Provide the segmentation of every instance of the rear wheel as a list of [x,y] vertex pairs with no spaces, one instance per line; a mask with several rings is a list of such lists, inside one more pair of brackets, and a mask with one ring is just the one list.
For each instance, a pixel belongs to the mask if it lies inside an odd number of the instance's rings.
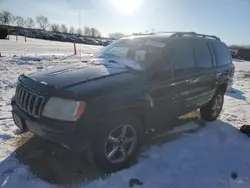
[[103,171],[108,173],[119,170],[127,166],[135,160],[140,151],[142,142],[143,134],[143,130],[141,125],[137,118],[133,117],[132,115],[126,116],[118,116],[121,118],[115,118],[116,120],[112,122],[109,118],[104,125],[100,125],[102,130],[95,139],[95,140],[91,147],[90,152],[91,162],[98,168]]
[[222,109],[224,101],[224,92],[220,91],[218,91],[209,103],[205,106],[200,109],[201,116],[204,120],[208,121],[212,121],[216,120],[220,113]]

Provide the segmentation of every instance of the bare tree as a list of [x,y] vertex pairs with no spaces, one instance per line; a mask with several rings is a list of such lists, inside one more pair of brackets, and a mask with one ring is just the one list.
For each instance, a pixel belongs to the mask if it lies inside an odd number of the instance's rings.
[[100,39],[101,36],[101,32],[100,34],[99,30],[96,30],[95,37],[99,37]]
[[19,16],[15,16],[14,18],[13,16],[13,22],[14,22],[16,26],[23,27],[26,23],[23,17]]
[[33,19],[30,17],[29,16],[26,20],[26,27],[30,28],[34,28],[35,27],[35,23]]
[[80,28],[78,28],[76,32],[76,34],[80,36],[81,34],[82,36],[82,29]]
[[71,26],[69,32],[70,34],[74,34],[75,32],[75,30],[73,26]]
[[8,25],[12,23],[13,19],[13,17],[11,13],[7,11],[2,11],[4,12],[0,13],[0,24],[3,25]]
[[91,35],[90,28],[86,26],[84,28],[84,35],[86,36],[90,36]]
[[1,12],[0,12],[0,25],[3,25],[3,19],[4,21],[3,17],[3,13]]
[[36,22],[37,22],[41,29],[46,30],[47,26],[48,28],[49,26],[50,25],[47,17],[41,16],[37,16],[36,18]]
[[91,28],[90,31],[90,36],[95,36],[95,28]]
[[124,37],[124,33],[118,32],[114,32],[116,33],[110,33],[109,36],[111,38],[118,39]]
[[90,31],[90,36],[97,37],[101,37],[101,35],[99,31],[95,28],[91,28]]
[[68,30],[65,24],[61,24],[60,29],[61,32],[64,33],[68,33]]
[[57,24],[52,24],[51,27],[51,31],[55,32],[59,32],[59,28],[61,27]]
[[97,30],[97,37],[99,37],[100,39],[101,35],[101,34],[99,30]]
[[3,25],[3,19],[4,21],[3,17],[3,13],[1,12],[0,12],[0,25]]

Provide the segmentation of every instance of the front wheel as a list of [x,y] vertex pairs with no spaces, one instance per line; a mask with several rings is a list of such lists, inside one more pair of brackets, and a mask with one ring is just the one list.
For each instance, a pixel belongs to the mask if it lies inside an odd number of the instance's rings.
[[108,173],[116,171],[126,167],[135,160],[140,151],[142,143],[143,134],[143,130],[139,120],[131,115],[127,116],[121,115],[123,116],[117,116],[111,119],[107,119],[104,125],[100,125],[100,129],[101,129],[94,140],[95,140],[90,150],[91,162],[101,170]]
[[213,97],[209,103],[200,109],[201,116],[204,120],[208,121],[212,121],[216,120],[220,113],[222,109],[224,101],[224,93],[222,92],[217,92],[214,97]]

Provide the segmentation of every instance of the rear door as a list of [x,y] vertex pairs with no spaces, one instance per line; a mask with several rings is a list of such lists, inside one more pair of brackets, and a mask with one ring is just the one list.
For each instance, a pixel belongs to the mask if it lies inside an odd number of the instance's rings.
[[216,62],[213,62],[212,53],[206,40],[194,40],[193,42],[195,61],[195,74],[194,76],[196,80],[196,88],[197,88],[195,93],[197,102],[197,106],[199,107],[205,104],[210,101],[213,96],[215,92],[216,84],[216,80],[214,67],[216,66]]
[[174,51],[172,55],[171,61],[170,61],[173,66],[174,72],[173,70],[174,78],[174,84],[176,88],[177,92],[176,94],[176,98],[178,109],[178,115],[184,114],[191,111],[192,110],[196,109],[197,105],[196,99],[197,91],[196,83],[197,83],[195,76],[195,61],[193,48],[192,44],[189,39],[184,39],[180,40],[177,40],[173,45]]

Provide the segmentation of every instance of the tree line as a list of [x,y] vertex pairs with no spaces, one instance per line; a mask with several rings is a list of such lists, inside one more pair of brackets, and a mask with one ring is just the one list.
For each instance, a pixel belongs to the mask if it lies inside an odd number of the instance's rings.
[[[91,28],[86,26],[82,29],[83,28],[75,28],[72,26],[68,28],[65,24],[50,23],[49,19],[47,17],[40,15],[41,16],[36,16],[36,20],[31,17],[26,18],[26,19],[20,16],[16,16],[12,14],[8,11],[3,11],[1,12],[0,13],[0,25],[8,25],[13,26],[24,27],[33,29],[38,28],[38,29],[47,30],[55,32],[67,33],[72,34],[90,36],[97,37],[101,37],[101,34],[99,30],[95,28]],[[109,37],[112,38],[117,38],[115,39],[121,38],[125,36],[126,35],[120,32],[115,32],[113,33],[109,33]]]
[[3,11],[1,12],[0,13],[0,25],[2,25],[15,26],[36,29],[34,28],[56,32],[66,33],[80,35],[90,36],[95,37],[101,37],[101,34],[99,30],[95,28],[91,28],[86,26],[82,29],[83,28],[75,28],[72,26],[69,28],[64,24],[51,23],[47,17],[41,15],[36,17],[35,21],[32,17],[25,18],[18,16],[13,15],[8,11]]

